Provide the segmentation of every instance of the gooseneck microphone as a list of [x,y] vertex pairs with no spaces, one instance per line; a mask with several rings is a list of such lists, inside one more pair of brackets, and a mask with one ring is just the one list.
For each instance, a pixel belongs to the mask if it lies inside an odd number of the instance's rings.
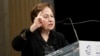
[[[76,37],[77,41],[79,41],[79,38],[75,28],[73,23],[70,17],[65,19],[69,19],[71,23],[72,27]],[[68,23],[63,23],[65,25]]]

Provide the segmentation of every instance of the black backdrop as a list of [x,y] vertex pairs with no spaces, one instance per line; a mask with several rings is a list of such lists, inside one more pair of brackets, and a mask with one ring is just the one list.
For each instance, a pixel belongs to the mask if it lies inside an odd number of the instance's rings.
[[[74,28],[75,27],[77,33],[80,40],[89,40],[96,41],[100,41],[100,26],[99,28],[100,24],[100,11],[99,7],[100,3],[99,5],[98,1],[71,1],[61,0],[63,1],[59,0],[54,0],[55,14],[56,20],[57,22],[60,21],[64,20],[69,17],[72,19],[73,23],[82,22],[84,22],[86,23],[74,24]],[[64,34],[69,43],[72,43],[76,41],[76,37],[71,24],[67,24],[65,25],[62,23],[57,23],[56,26],[56,30]],[[68,19],[63,23],[70,23],[69,19]],[[96,21],[91,21],[88,20],[94,20]],[[89,22],[87,22],[85,21],[90,21]]]

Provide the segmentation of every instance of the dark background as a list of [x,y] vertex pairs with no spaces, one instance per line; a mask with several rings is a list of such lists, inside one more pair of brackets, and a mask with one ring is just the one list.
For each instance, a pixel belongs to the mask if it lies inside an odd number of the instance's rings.
[[[75,23],[84,22],[86,22],[84,23],[76,24],[74,24],[74,28],[75,27],[79,40],[83,40],[96,41],[100,41],[100,26],[99,28],[100,24],[100,8],[99,10],[100,5],[99,1],[71,1],[61,0],[63,1],[59,0],[55,0],[54,2],[55,8],[55,14],[56,20],[58,23],[56,25],[56,30],[62,33],[63,33],[66,38],[66,41],[67,39],[69,43],[72,43],[76,41],[76,36],[74,32],[71,24],[67,24],[70,23],[71,23],[69,19],[70,18],[72,19],[73,23]],[[65,20],[64,22],[60,22],[58,21],[62,21]],[[62,23],[67,23],[66,25]],[[84,21],[89,21],[87,22]]]

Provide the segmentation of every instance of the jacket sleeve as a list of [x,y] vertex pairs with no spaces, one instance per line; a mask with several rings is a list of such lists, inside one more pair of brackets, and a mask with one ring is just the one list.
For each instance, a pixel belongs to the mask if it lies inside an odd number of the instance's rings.
[[69,44],[67,40],[66,40],[64,35],[61,33],[59,33],[61,42],[62,42],[62,45],[63,47],[68,45]]
[[63,35],[62,40],[63,46],[67,46],[69,44],[67,40],[65,38],[63,34],[62,37]]
[[[12,41],[12,45],[13,49],[17,51],[21,51],[27,43],[27,38],[31,36],[32,35],[32,31],[31,33],[29,29],[25,29],[23,30],[22,31],[19,35],[15,36],[13,40]],[[26,40],[22,39],[25,38],[26,38]]]

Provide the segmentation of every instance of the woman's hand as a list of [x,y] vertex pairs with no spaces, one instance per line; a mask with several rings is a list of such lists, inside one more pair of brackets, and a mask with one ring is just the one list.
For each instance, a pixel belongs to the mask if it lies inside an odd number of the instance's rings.
[[35,17],[35,18],[32,25],[30,27],[30,31],[33,32],[38,28],[42,26],[42,19],[41,12],[38,12],[40,13],[36,16],[38,17]]

